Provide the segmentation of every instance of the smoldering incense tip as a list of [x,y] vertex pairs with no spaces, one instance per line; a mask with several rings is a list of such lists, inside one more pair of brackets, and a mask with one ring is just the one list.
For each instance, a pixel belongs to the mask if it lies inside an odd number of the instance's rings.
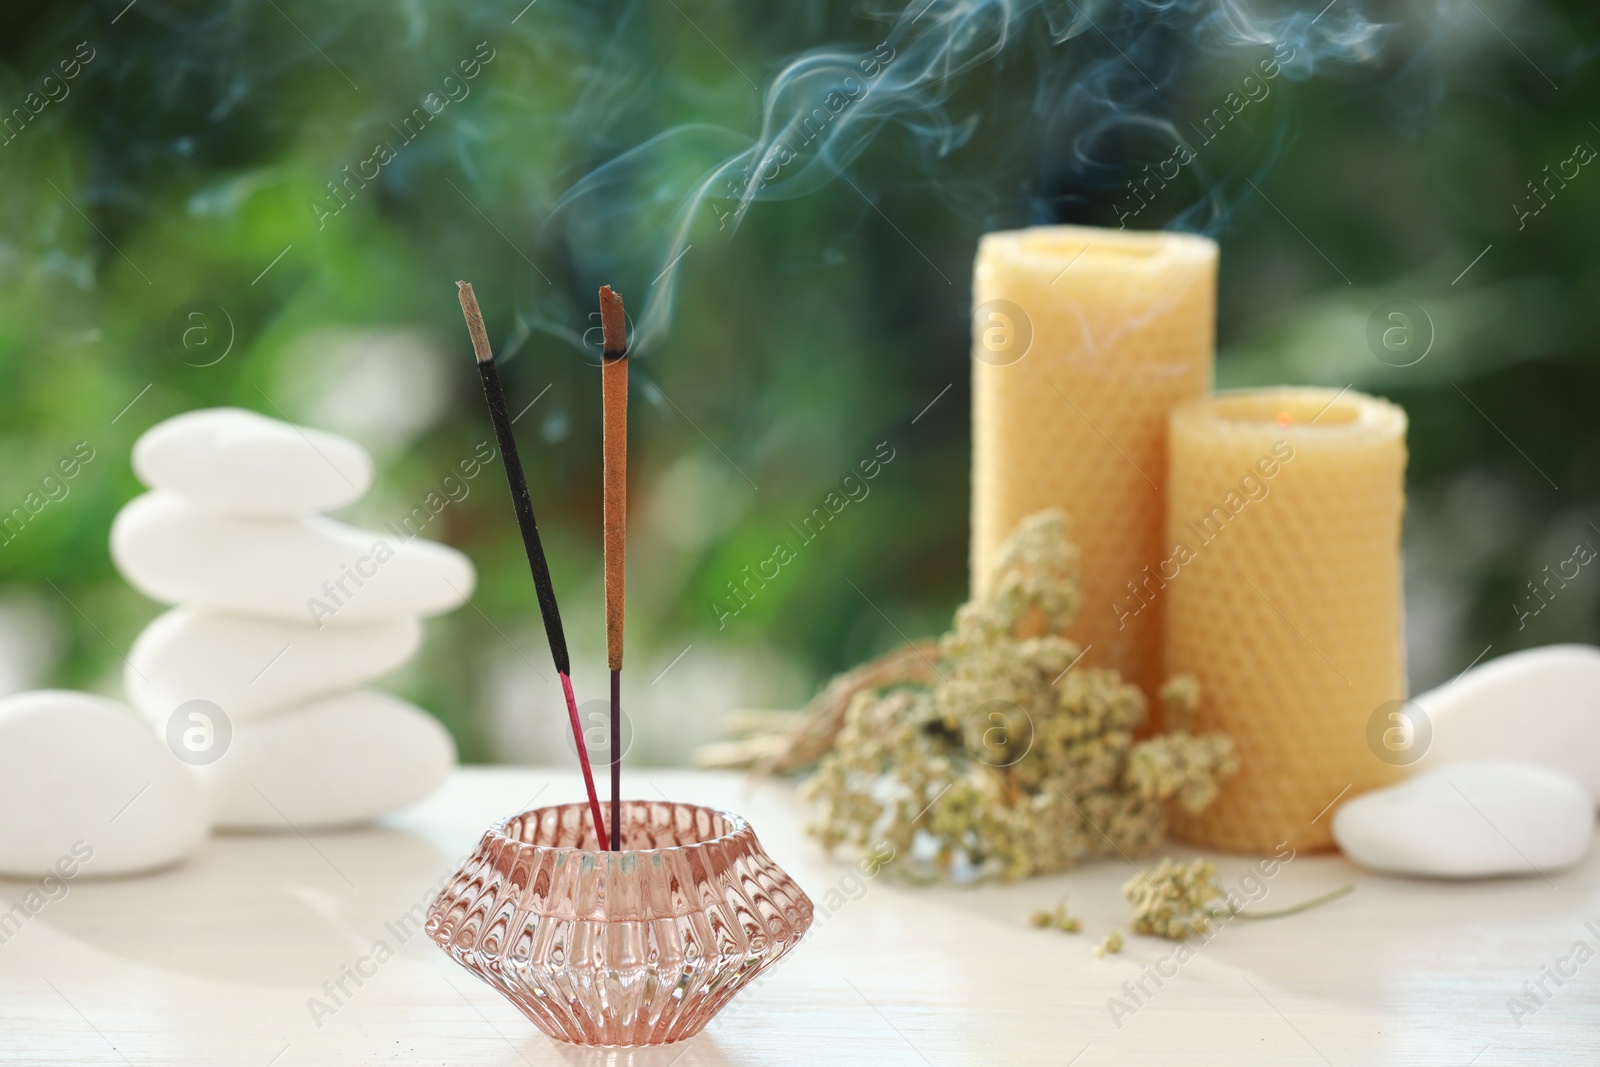
[[626,316],[622,298],[607,284],[599,289],[599,297],[601,312],[604,355],[608,358],[626,357],[627,351],[626,326]]
[[481,364],[492,362],[493,358],[482,314],[470,283],[463,280],[457,281],[459,299],[468,327],[477,361]]

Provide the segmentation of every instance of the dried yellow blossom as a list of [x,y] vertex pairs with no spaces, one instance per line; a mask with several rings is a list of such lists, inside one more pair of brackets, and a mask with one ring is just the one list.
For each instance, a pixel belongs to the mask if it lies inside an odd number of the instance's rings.
[[1161,688],[1159,693],[1165,712],[1164,726],[1168,731],[1189,730],[1200,702],[1200,685],[1197,677],[1191,673],[1183,672],[1168,679]]
[[1183,940],[1194,934],[1208,934],[1212,920],[1229,914],[1226,902],[1219,906],[1212,903],[1223,898],[1215,866],[1211,861],[1198,858],[1183,866],[1165,857],[1155,868],[1141,871],[1123,886],[1123,895],[1134,908],[1132,927],[1136,933],[1159,936],[1173,940]]
[[1326,904],[1353,891],[1353,885],[1347,885],[1315,898],[1279,910],[1254,912],[1242,910],[1242,902],[1231,901],[1221,888],[1214,863],[1197,857],[1185,865],[1164,857],[1155,868],[1142,870],[1122,887],[1123,895],[1133,907],[1132,929],[1137,933],[1181,941],[1192,935],[1207,935],[1215,923],[1223,923],[1234,918],[1257,920],[1284,917]]
[[1114,929],[1106,935],[1102,942],[1093,947],[1092,952],[1098,958],[1106,955],[1119,953],[1124,946],[1124,937],[1121,931]]
[[1218,734],[1196,736],[1180,730],[1153,737],[1135,747],[1130,753],[1125,770],[1126,778],[1141,795],[1160,801],[1174,800],[1190,813],[1201,811],[1215,799],[1218,789],[1216,777],[1233,773],[1237,768],[1231,740]]
[[[938,641],[936,670],[924,677],[890,682],[857,693],[846,708],[842,726],[804,791],[821,805],[813,830],[827,846],[869,847],[887,841],[901,860],[958,878],[991,875],[1012,879],[1063,869],[1098,856],[1148,851],[1165,837],[1167,801],[1197,812],[1216,795],[1216,777],[1234,771],[1233,744],[1221,735],[1194,736],[1182,730],[1135,742],[1133,732],[1146,716],[1146,697],[1114,671],[1075,665],[1083,649],[1063,636],[1081,602],[1077,551],[1066,535],[1065,516],[1053,509],[1026,519],[998,555],[992,595],[957,610],[952,630]],[[1197,702],[1199,689],[1191,678],[1174,680],[1162,691],[1169,710]]]
[[1065,899],[1052,910],[1037,910],[1029,917],[1032,925],[1039,928],[1052,928],[1067,933],[1078,933],[1081,929],[1081,920],[1067,914]]

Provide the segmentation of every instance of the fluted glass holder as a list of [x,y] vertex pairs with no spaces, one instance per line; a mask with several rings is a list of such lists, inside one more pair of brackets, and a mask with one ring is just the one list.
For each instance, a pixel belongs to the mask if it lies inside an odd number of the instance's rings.
[[749,826],[740,816],[703,807],[660,801],[627,801],[621,806],[621,850],[613,853],[580,846],[595,841],[586,805],[579,803],[534,809],[503,820],[486,831],[476,851],[434,902],[427,917],[426,931],[452,958],[505,995],[547,1035],[584,1045],[631,1046],[670,1043],[698,1034],[735,995],[799,941],[813,920],[813,903],[767,855]]

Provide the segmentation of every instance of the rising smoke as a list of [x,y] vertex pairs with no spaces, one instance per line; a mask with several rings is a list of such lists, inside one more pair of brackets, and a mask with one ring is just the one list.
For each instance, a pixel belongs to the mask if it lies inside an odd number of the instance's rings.
[[[1204,159],[1203,147],[1218,120],[1179,123],[1179,113],[1229,117],[1260,97],[1250,85],[1305,80],[1327,64],[1366,64],[1378,56],[1386,27],[1365,17],[1357,0],[1335,0],[1320,12],[1256,11],[1239,0],[913,0],[902,8],[868,8],[861,43],[814,47],[789,60],[761,87],[760,125],[752,134],[698,125],[672,127],[591,171],[559,200],[547,226],[570,227],[590,235],[611,230],[637,253],[643,239],[659,272],[635,314],[633,349],[641,355],[660,345],[669,331],[679,263],[694,240],[730,239],[755,203],[807,196],[836,180],[849,181],[852,165],[888,133],[930,173],[951,172],[950,180],[936,183],[957,210],[974,212],[986,227],[1062,221],[1117,221],[1216,232],[1228,217],[1229,182]],[[1252,64],[1254,82],[1197,105],[1184,95],[1195,68],[1222,55]],[[1194,173],[1188,193],[1145,215],[1148,176],[1138,194],[1137,174],[1186,151]],[[1107,220],[1083,215],[1123,181],[1139,197],[1140,212],[1121,210]],[[659,159],[706,159],[706,169],[685,180],[662,177]],[[630,206],[673,200],[667,226],[642,225]],[[1284,141],[1281,121],[1262,138],[1257,167],[1266,166]],[[994,187],[1008,173],[1016,193]],[[1029,72],[1032,84],[1020,84],[1010,71]]]

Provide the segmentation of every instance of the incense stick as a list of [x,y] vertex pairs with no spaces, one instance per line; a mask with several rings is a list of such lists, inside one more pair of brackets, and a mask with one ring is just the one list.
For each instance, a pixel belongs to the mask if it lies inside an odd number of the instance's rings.
[[457,281],[459,300],[467,323],[530,568],[551,653],[560,677],[586,790],[598,846],[604,850],[608,844],[570,677],[570,658],[549,571],[511,426],[507,403],[482,316],[470,283]]
[[621,297],[606,285],[599,289],[603,338],[602,387],[603,425],[603,497],[605,612],[608,664],[610,669],[611,799],[611,848],[620,849],[620,807],[621,729],[620,675],[623,653],[626,521],[627,400],[628,364],[625,309]]

